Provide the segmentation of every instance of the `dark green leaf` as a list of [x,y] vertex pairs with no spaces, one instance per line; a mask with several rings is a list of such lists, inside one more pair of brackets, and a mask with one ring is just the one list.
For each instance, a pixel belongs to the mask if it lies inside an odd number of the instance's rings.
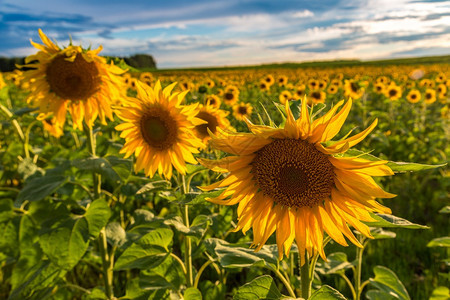
[[450,246],[450,237],[446,236],[444,237],[442,237],[436,238],[430,241],[427,245],[427,247],[445,247],[449,248]]
[[185,281],[185,276],[179,262],[175,260],[172,256],[168,256],[160,265],[156,267],[146,271],[146,275],[154,276],[158,276],[162,278],[168,282],[173,290],[179,290],[181,286]]
[[380,291],[385,293],[387,298],[390,294],[398,299],[407,300],[411,299],[407,291],[402,283],[398,278],[394,272],[387,268],[383,266],[374,267],[375,278],[370,278],[370,284],[375,287]]
[[169,249],[169,245],[172,243],[173,233],[169,228],[160,228],[152,231],[145,235],[126,249],[118,259],[115,265],[114,270],[121,270],[136,268],[141,269],[147,269],[158,266],[170,254]]
[[180,203],[190,205],[195,205],[205,203],[208,197],[209,198],[213,198],[218,196],[224,191],[222,190],[213,190],[215,191],[205,192],[196,192],[186,193]]
[[108,156],[104,158],[111,164],[111,165],[114,170],[119,176],[122,180],[122,181],[126,181],[130,176],[132,172],[132,161],[129,159],[120,158],[115,156]]
[[219,239],[207,239],[205,242],[207,248],[213,249],[214,256],[217,256],[221,265],[226,268],[235,268],[257,266],[266,267],[275,270],[278,264],[278,253],[276,245],[264,245],[261,250],[257,252],[253,249],[249,248],[249,245],[241,246],[243,245],[234,245]]
[[404,219],[392,215],[384,214],[378,214],[370,213],[372,218],[376,219],[378,221],[374,222],[365,222],[368,226],[375,227],[386,227],[384,228],[392,227],[396,228],[419,229],[429,229],[429,227],[427,226],[416,224]]
[[38,201],[43,199],[51,194],[67,182],[67,177],[60,175],[47,175],[42,177],[36,178],[26,181],[24,188],[20,191],[17,197],[16,201],[16,205],[19,206],[25,201]]
[[394,300],[398,299],[398,298],[385,293],[385,292],[378,290],[371,290],[366,293],[366,298],[369,300]]
[[31,158],[25,158],[19,163],[17,171],[22,177],[25,180],[32,175],[37,172],[39,172],[42,176],[45,172],[35,164]]
[[110,162],[104,158],[98,157],[89,157],[84,159],[77,159],[72,161],[73,166],[83,171],[88,172],[94,172],[100,174],[109,181],[114,184],[120,183],[121,179],[117,173],[112,167]]
[[345,272],[345,270],[351,268],[352,266],[353,265],[349,262],[346,254],[342,252],[337,252],[331,254],[327,256],[328,262],[323,262],[319,264],[319,262],[316,268],[317,272],[321,273],[322,274],[337,274]]
[[269,300],[274,300],[283,299],[284,297],[280,292],[277,287],[271,276],[267,275],[263,275],[242,286],[238,289],[236,293],[233,297],[233,300],[260,300],[264,299]]
[[346,300],[346,299],[340,292],[333,288],[327,285],[323,285],[320,289],[315,291],[308,300]]
[[101,229],[105,227],[111,215],[110,209],[106,200],[101,199],[97,199],[90,204],[84,216],[88,222],[89,230],[90,235],[94,237],[98,237]]
[[184,299],[187,300],[202,300],[202,296],[201,291],[194,287],[189,287],[191,288],[187,288],[184,293]]
[[170,182],[165,180],[162,180],[158,181],[150,182],[146,184],[137,191],[136,194],[140,194],[153,191],[155,190],[164,189],[170,186]]

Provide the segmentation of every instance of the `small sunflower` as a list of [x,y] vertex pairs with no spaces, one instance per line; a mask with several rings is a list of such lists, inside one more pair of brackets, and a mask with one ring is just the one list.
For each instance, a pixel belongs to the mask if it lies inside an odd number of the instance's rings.
[[395,101],[401,98],[402,94],[402,90],[401,87],[395,84],[391,84],[385,89],[384,93],[386,97],[393,101]]
[[356,80],[345,80],[344,87],[344,94],[345,96],[356,100],[361,98],[365,91],[366,90],[362,87],[360,85]]
[[291,92],[287,90],[282,91],[279,95],[279,99],[282,104],[284,104],[289,101],[294,99],[293,98]]
[[318,80],[314,79],[309,79],[307,84],[310,90],[314,90],[318,89],[319,84]]
[[6,85],[6,82],[5,84],[2,73],[0,71],[0,90],[4,88],[3,87],[7,86]]
[[384,84],[380,82],[381,83],[376,83],[373,87],[373,91],[378,94],[384,94],[386,89],[386,88],[385,84]]
[[275,81],[273,76],[269,74],[262,80],[265,81],[268,85],[269,87],[274,84],[274,80]]
[[203,165],[215,171],[229,174],[226,178],[209,186],[201,187],[202,190],[208,191],[218,188],[226,188],[219,196],[208,200],[216,204],[227,205],[239,204],[237,209],[238,221],[235,231],[242,230],[244,234],[253,227],[253,245],[258,252],[276,230],[276,241],[280,260],[284,255],[288,256],[294,239],[298,245],[302,266],[305,262],[305,254],[311,256],[317,253],[326,260],[323,243],[324,231],[339,244],[348,246],[344,236],[357,246],[363,247],[347,225],[351,225],[363,235],[372,238],[369,228],[360,221],[374,221],[368,212],[390,213],[390,209],[379,204],[374,198],[390,198],[396,196],[386,192],[373,180],[372,176],[385,176],[394,174],[385,161],[371,161],[358,157],[342,156],[346,151],[363,140],[376,127],[377,119],[362,132],[335,142],[329,142],[339,132],[347,117],[352,104],[350,99],[336,115],[344,101],[340,102],[322,117],[312,120],[305,101],[303,101],[299,120],[295,120],[287,103],[286,106],[286,122],[283,128],[276,128],[248,123],[251,133],[228,133],[219,131],[210,141],[212,147],[233,155],[217,160],[200,159]]
[[173,172],[173,167],[181,174],[186,174],[186,162],[193,164],[197,163],[192,154],[199,153],[198,148],[204,148],[203,143],[192,133],[195,127],[205,122],[195,117],[197,110],[197,105],[181,106],[187,91],[180,93],[171,93],[176,83],[171,84],[162,90],[160,82],[158,80],[153,88],[138,82],[136,86],[137,90],[137,98],[131,98],[118,108],[116,114],[125,122],[116,126],[116,130],[122,131],[120,136],[125,139],[125,144],[119,153],[125,153],[125,159],[135,153],[136,158],[135,173],[143,169],[146,176],[153,177],[156,171],[170,180]]
[[424,99],[426,104],[431,104],[435,102],[436,100],[436,90],[429,88],[427,88],[425,92]]
[[244,121],[247,118],[249,118],[252,112],[253,108],[249,103],[245,103],[241,102],[233,106],[233,113],[234,117],[238,120]]
[[287,76],[283,75],[282,75],[278,77],[277,81],[279,86],[285,86],[287,84],[288,80]]
[[153,75],[149,72],[141,72],[139,76],[139,80],[144,83],[151,87],[152,85],[153,87],[154,79]]
[[228,119],[226,118],[230,112],[208,105],[201,105],[200,103],[198,110],[197,118],[204,122],[195,126],[194,131],[197,137],[201,139],[205,144],[210,138],[209,131],[214,134],[217,132],[218,128],[225,130],[233,130]]
[[220,98],[216,95],[207,95],[205,101],[206,105],[208,106],[208,105],[213,107],[215,108],[219,108],[221,104],[221,102]]
[[227,88],[226,86],[223,96],[223,101],[226,105],[231,106],[232,106],[238,101],[239,97],[239,90],[234,86],[228,86]]
[[293,94],[293,98],[294,100],[298,100],[303,99],[304,95],[305,97],[305,92],[306,88],[304,84],[300,84],[302,85],[297,86]]
[[259,84],[259,86],[258,86],[261,91],[269,91],[270,89],[270,84],[268,84],[265,80],[261,80]]
[[327,89],[327,93],[330,94],[334,95],[335,94],[338,92],[338,86],[334,85],[331,85],[331,83]]
[[416,103],[420,101],[421,99],[421,95],[420,91],[416,89],[412,89],[407,95],[406,98],[408,102],[412,103]]
[[323,103],[324,103],[326,98],[326,94],[325,92],[320,90],[315,90],[317,91],[313,91],[309,93],[310,98],[314,104]]
[[72,117],[74,128],[83,129],[83,120],[90,128],[98,117],[102,123],[106,124],[106,118],[113,119],[111,105],[114,100],[123,97],[121,76],[117,76],[125,72],[116,66],[106,64],[106,59],[97,55],[102,49],[102,46],[95,50],[86,50],[79,46],[70,45],[63,49],[56,45],[39,29],[39,34],[44,45],[31,42],[34,47],[40,50],[37,54],[26,57],[24,67],[33,69],[23,72],[24,79],[29,83],[31,92],[26,101],[39,107],[40,119],[55,118],[55,122],[63,126],[65,122],[67,109]]

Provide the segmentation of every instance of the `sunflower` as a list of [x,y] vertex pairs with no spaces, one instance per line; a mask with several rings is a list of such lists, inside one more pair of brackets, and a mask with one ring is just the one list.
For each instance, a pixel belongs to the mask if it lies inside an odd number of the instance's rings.
[[359,83],[355,80],[345,80],[344,87],[344,94],[345,96],[356,100],[357,99],[361,98],[364,93],[365,89],[359,85]]
[[310,98],[314,104],[320,103],[324,103],[326,98],[326,93],[324,91],[316,90],[317,91],[313,91],[309,94]]
[[79,46],[70,45],[63,49],[56,45],[39,29],[39,34],[44,45],[31,42],[34,47],[40,50],[37,54],[26,57],[24,67],[32,69],[23,73],[24,78],[29,83],[31,92],[27,99],[28,103],[33,103],[39,107],[40,119],[55,118],[55,122],[63,126],[66,118],[66,109],[71,114],[74,128],[83,129],[83,120],[91,129],[98,116],[100,120],[105,125],[106,118],[113,119],[112,110],[110,105],[114,99],[119,99],[123,96],[121,91],[122,83],[121,79],[118,75],[125,72],[116,66],[106,64],[106,59],[97,55],[102,49],[101,45],[97,50],[86,50]]
[[59,138],[63,133],[63,127],[62,125],[57,123],[55,118],[51,118],[42,120],[41,119],[44,129],[47,131],[53,136],[57,138]]
[[2,73],[0,71],[0,90],[4,88],[3,87],[7,86],[6,85],[6,82],[5,84]]
[[427,88],[425,92],[425,97],[424,95],[425,103],[427,104],[431,104],[435,102],[436,100],[436,91],[434,89],[428,88]]
[[437,90],[438,97],[441,101],[442,100],[446,98],[447,91],[447,88],[445,84],[441,83],[437,86],[436,90]]
[[295,100],[299,100],[303,98],[305,94],[305,90],[306,88],[304,84],[300,84],[302,85],[297,86],[293,94],[293,99]]
[[329,87],[327,89],[327,93],[329,94],[333,94],[333,95],[337,93],[338,91],[338,87],[335,85],[329,85]]
[[148,85],[148,86],[152,86],[154,81],[154,79],[153,75],[149,72],[141,72],[139,76],[139,80]]
[[437,83],[441,83],[445,81],[447,79],[445,74],[441,72],[439,72],[436,76],[435,80]]
[[265,80],[261,80],[259,84],[259,86],[258,86],[261,91],[269,91],[270,89],[270,84],[268,84]]
[[253,108],[249,103],[245,103],[241,102],[233,106],[233,113],[234,117],[238,120],[244,121],[247,118],[249,118],[252,112]]
[[286,90],[282,91],[279,95],[279,99],[282,104],[284,104],[289,101],[293,99],[292,95],[289,90]]
[[386,97],[393,101],[395,101],[401,98],[402,94],[402,90],[400,86],[399,86],[394,83],[395,84],[391,84],[385,89],[384,93]]
[[225,130],[233,131],[229,121],[226,117],[228,116],[229,112],[214,107],[209,105],[201,105],[200,103],[198,110],[197,118],[203,121],[203,123],[195,126],[194,131],[195,135],[202,140],[205,144],[210,138],[209,132],[216,133],[218,128]]
[[262,80],[265,81],[268,85],[269,87],[274,84],[274,80],[275,81],[273,76],[269,74]]
[[379,204],[374,198],[390,198],[396,196],[386,192],[373,180],[372,176],[384,176],[393,174],[392,170],[386,165],[387,161],[371,161],[358,157],[342,156],[348,149],[363,140],[376,127],[377,119],[366,130],[333,143],[329,142],[340,130],[351,108],[352,103],[350,99],[336,115],[337,110],[344,104],[342,100],[322,117],[312,121],[305,101],[303,101],[300,118],[295,120],[288,104],[286,104],[286,122],[283,128],[276,128],[248,123],[251,133],[231,133],[219,132],[210,141],[213,148],[232,154],[232,155],[219,160],[200,159],[203,165],[215,171],[229,174],[226,178],[209,186],[201,187],[205,192],[218,188],[225,188],[219,196],[208,200],[216,204],[229,205],[239,204],[237,209],[238,221],[235,231],[242,230],[244,234],[253,227],[253,246],[259,251],[270,236],[276,231],[276,241],[280,260],[284,255],[288,256],[294,239],[298,246],[303,266],[306,252],[310,257],[316,253],[326,260],[323,243],[324,231],[339,244],[348,246],[345,236],[357,246],[363,247],[348,227],[348,223],[365,236],[371,238],[370,229],[360,221],[374,221],[368,212],[390,213],[390,209]]
[[234,86],[228,86],[227,88],[226,86],[223,96],[223,101],[226,105],[231,106],[232,106],[238,101],[239,97],[239,90]]
[[136,158],[135,173],[143,169],[146,176],[153,177],[156,171],[167,178],[171,178],[174,167],[181,174],[186,174],[186,161],[193,164],[197,163],[192,154],[199,153],[198,148],[204,147],[203,143],[193,133],[194,127],[205,122],[195,117],[197,110],[197,104],[186,106],[180,105],[188,91],[180,93],[171,93],[176,83],[171,84],[162,90],[160,81],[156,82],[154,88],[145,85],[138,81],[136,85],[137,91],[137,97],[124,102],[123,107],[118,108],[116,114],[125,122],[116,126],[116,130],[122,131],[120,136],[125,139],[125,144],[119,153],[125,153],[125,159],[135,153]]
[[287,84],[288,80],[287,76],[283,75],[282,75],[280,76],[279,76],[277,81],[279,86],[285,86]]
[[383,83],[379,82],[381,83],[376,83],[373,88],[373,91],[378,94],[384,94],[384,93],[386,89],[386,87]]
[[412,103],[416,103],[420,101],[421,99],[421,95],[420,91],[416,89],[412,89],[407,95],[406,98],[408,102]]
[[205,101],[206,105],[208,106],[208,105],[213,107],[215,108],[219,108],[221,104],[220,98],[216,95],[207,95]]
[[206,85],[210,88],[213,88],[215,86],[215,82],[211,79],[209,79],[206,81]]
[[319,84],[318,80],[314,79],[309,79],[307,85],[308,83],[308,86],[310,90],[314,90],[318,89]]

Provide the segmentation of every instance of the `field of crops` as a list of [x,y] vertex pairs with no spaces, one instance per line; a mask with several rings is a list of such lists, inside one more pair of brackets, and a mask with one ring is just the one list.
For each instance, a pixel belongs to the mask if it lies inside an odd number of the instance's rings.
[[199,70],[135,70],[116,60],[107,62],[97,51],[74,46],[59,48],[41,34],[43,45],[34,44],[40,50],[28,59],[25,68],[0,76],[0,299],[215,299],[449,299],[449,175],[447,163],[450,155],[450,65],[446,63],[419,64],[411,60],[406,64],[320,65]]

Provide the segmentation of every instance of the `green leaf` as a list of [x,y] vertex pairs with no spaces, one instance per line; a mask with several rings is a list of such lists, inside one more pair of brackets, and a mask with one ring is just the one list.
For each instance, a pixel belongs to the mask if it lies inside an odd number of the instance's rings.
[[446,237],[442,237],[436,238],[430,241],[427,245],[427,247],[450,247],[450,237],[448,236],[444,236]]
[[233,297],[233,300],[258,300],[262,299],[273,300],[281,299],[285,298],[278,289],[271,276],[267,275],[262,276],[258,277],[251,281],[252,282],[247,283],[239,288],[236,293]]
[[310,300],[346,300],[346,299],[340,292],[333,288],[327,285],[324,285],[319,289],[314,292],[309,299]]
[[200,239],[204,234],[206,232],[207,228],[211,222],[211,217],[203,215],[197,215],[192,222],[189,228],[185,225],[181,217],[177,216],[171,219],[165,220],[164,224],[173,226],[175,230],[187,236],[195,237],[196,239]]
[[108,156],[104,158],[111,164],[111,165],[113,169],[119,176],[122,180],[122,181],[126,181],[130,176],[132,173],[133,168],[132,163],[133,162],[129,159],[120,158],[115,156]]
[[120,183],[122,180],[115,170],[113,168],[110,162],[104,158],[98,157],[89,157],[84,159],[77,159],[72,161],[72,165],[82,171],[87,172],[94,172],[100,174],[109,181],[114,184]]
[[102,199],[97,199],[90,204],[84,216],[88,223],[89,231],[90,235],[96,238],[99,234],[101,229],[105,227],[111,215],[111,211],[106,200]]
[[369,300],[395,300],[399,298],[387,294],[386,293],[379,290],[371,290],[366,293],[366,298]]
[[431,296],[429,300],[446,300],[450,299],[450,291],[448,287],[440,286],[433,290],[433,291]]
[[122,246],[127,240],[127,236],[125,231],[122,227],[118,222],[112,222],[107,225],[105,229],[108,243],[114,246]]
[[187,288],[184,293],[184,299],[187,300],[202,300],[202,296],[201,291],[194,287],[189,287],[191,288]]
[[16,205],[19,206],[25,201],[38,201],[43,199],[51,194],[67,182],[67,177],[60,175],[47,175],[42,177],[36,178],[26,181],[24,188],[20,191],[16,199]]
[[442,208],[439,212],[440,213],[450,213],[450,206],[446,206]]
[[206,247],[213,250],[214,256],[217,256],[221,265],[226,268],[236,268],[256,266],[265,267],[273,270],[277,269],[278,261],[278,253],[276,245],[264,245],[260,251],[256,252],[247,245],[243,248],[242,245],[234,245],[219,239],[212,238],[205,240]]
[[218,196],[224,191],[222,190],[213,190],[215,191],[205,192],[196,192],[186,193],[183,197],[183,198],[179,203],[187,205],[192,205],[203,204],[205,203],[207,198],[213,198]]
[[365,222],[368,226],[375,227],[396,228],[419,229],[429,229],[429,227],[427,226],[416,224],[409,221],[405,219],[391,215],[385,214],[378,214],[370,213],[371,217],[378,221],[374,222]]
[[345,272],[345,270],[351,268],[352,266],[353,265],[349,262],[346,254],[342,252],[337,252],[331,254],[327,256],[328,262],[323,262],[319,264],[316,268],[317,272],[321,273],[322,274],[339,274]]
[[397,299],[409,300],[410,298],[408,293],[406,289],[402,283],[398,278],[394,272],[387,268],[383,266],[375,266],[374,269],[375,278],[370,278],[370,284],[381,292],[382,292],[386,295],[384,299],[388,298],[389,294],[393,296]]
[[371,229],[371,233],[375,240],[376,239],[387,239],[394,238],[396,237],[396,233],[391,231],[384,230],[383,228],[377,227],[378,228],[373,228]]
[[117,270],[123,270],[136,268],[139,269],[147,269],[158,266],[170,254],[169,249],[169,245],[172,243],[173,233],[169,228],[158,228],[148,233],[125,249],[125,250],[116,262],[114,269]]
[[88,248],[89,230],[89,226],[87,221],[84,217],[79,217],[75,220],[73,219],[69,219],[61,224],[56,224],[55,228],[51,228],[46,230],[40,235],[39,239],[42,250],[48,256],[50,260],[63,269],[70,270],[77,264]]
[[432,165],[422,164],[406,162],[390,162],[386,165],[389,167],[395,172],[398,173],[411,172],[420,171],[437,168],[442,167],[448,165],[445,163],[446,164]]
[[35,164],[31,158],[24,158],[19,164],[17,170],[24,180],[25,180],[32,175],[37,172],[38,172],[42,175],[44,174],[44,170],[40,168]]
[[150,182],[146,184],[137,191],[136,194],[142,194],[148,192],[150,192],[156,190],[164,189],[170,186],[170,182],[165,180],[159,180],[161,181],[156,181]]
[[157,276],[164,279],[169,285],[170,283],[170,288],[174,290],[179,290],[181,286],[185,281],[185,276],[179,262],[175,260],[172,256],[168,256],[161,264],[156,267],[146,271],[146,275],[153,276]]

